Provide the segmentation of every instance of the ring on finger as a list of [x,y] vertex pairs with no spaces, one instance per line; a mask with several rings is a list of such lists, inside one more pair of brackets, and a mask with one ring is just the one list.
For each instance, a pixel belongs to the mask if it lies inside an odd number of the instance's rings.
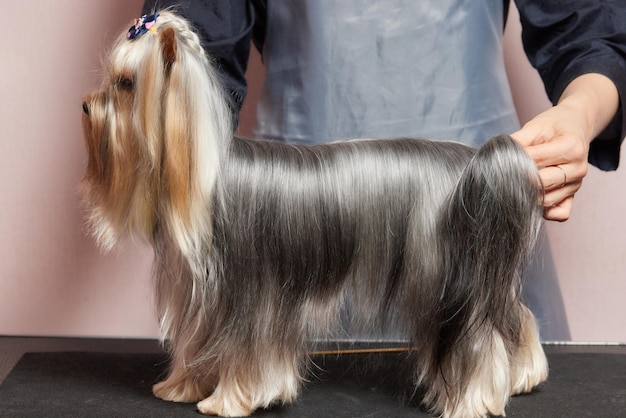
[[555,165],[556,168],[560,169],[563,175],[563,181],[560,185],[559,187],[562,187],[566,185],[567,183],[567,175],[563,167],[559,165]]

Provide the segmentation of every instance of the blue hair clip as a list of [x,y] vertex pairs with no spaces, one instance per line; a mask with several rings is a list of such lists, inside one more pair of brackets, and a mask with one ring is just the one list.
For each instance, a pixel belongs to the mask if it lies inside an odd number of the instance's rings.
[[135,19],[135,23],[129,30],[127,34],[127,39],[132,40],[137,38],[142,35],[151,30],[154,31],[152,28],[160,14],[155,14],[153,15],[144,15],[140,18]]

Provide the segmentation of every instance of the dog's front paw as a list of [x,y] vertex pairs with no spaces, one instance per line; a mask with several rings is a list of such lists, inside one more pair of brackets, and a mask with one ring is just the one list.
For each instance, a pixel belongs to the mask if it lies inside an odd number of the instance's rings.
[[186,403],[192,403],[197,402],[205,397],[206,395],[197,383],[189,380],[181,380],[169,378],[166,380],[158,383],[153,386],[153,394],[160,399],[168,401]]
[[215,394],[203,400],[197,404],[197,407],[200,412],[205,415],[209,415],[225,417],[242,417],[251,415],[254,409],[247,405],[239,399],[233,399],[221,397]]

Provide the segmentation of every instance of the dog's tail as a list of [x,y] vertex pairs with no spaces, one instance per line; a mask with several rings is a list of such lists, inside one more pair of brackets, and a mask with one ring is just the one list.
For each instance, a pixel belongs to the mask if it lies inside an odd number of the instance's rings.
[[507,349],[513,351],[520,335],[521,320],[520,311],[521,271],[532,253],[542,221],[541,198],[541,184],[535,164],[518,143],[508,136],[502,135],[493,138],[480,148],[465,168],[455,189],[444,206],[438,226],[438,237],[443,271],[438,275],[441,281],[441,298],[437,311],[439,322],[435,331],[438,336],[438,346],[435,350],[439,366],[449,363],[451,352],[459,350],[467,352],[475,349],[479,338],[488,338],[493,330],[499,333]]

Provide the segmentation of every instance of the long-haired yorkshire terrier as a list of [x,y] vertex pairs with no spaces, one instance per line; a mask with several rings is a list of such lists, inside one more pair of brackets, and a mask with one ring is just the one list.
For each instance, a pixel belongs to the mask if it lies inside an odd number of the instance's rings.
[[526,153],[508,136],[496,136],[478,150],[460,144],[419,139],[361,140],[310,146],[295,146],[275,141],[249,140],[233,136],[230,111],[214,68],[189,23],[169,10],[137,19],[133,28],[121,35],[110,55],[102,88],[84,98],[83,128],[89,160],[82,185],[89,227],[102,248],[109,249],[124,235],[137,235],[149,241],[155,250],[156,302],[163,338],[172,358],[167,378],[152,389],[157,397],[176,402],[196,402],[202,414],[246,417],[258,408],[295,401],[308,368],[310,342],[340,336],[346,304],[362,329],[379,330],[390,324],[409,338],[412,376],[430,412],[446,417],[479,417],[502,414],[511,395],[527,392],[547,378],[547,365],[532,313],[522,304],[520,272],[533,248],[541,223],[540,186],[536,167]]

